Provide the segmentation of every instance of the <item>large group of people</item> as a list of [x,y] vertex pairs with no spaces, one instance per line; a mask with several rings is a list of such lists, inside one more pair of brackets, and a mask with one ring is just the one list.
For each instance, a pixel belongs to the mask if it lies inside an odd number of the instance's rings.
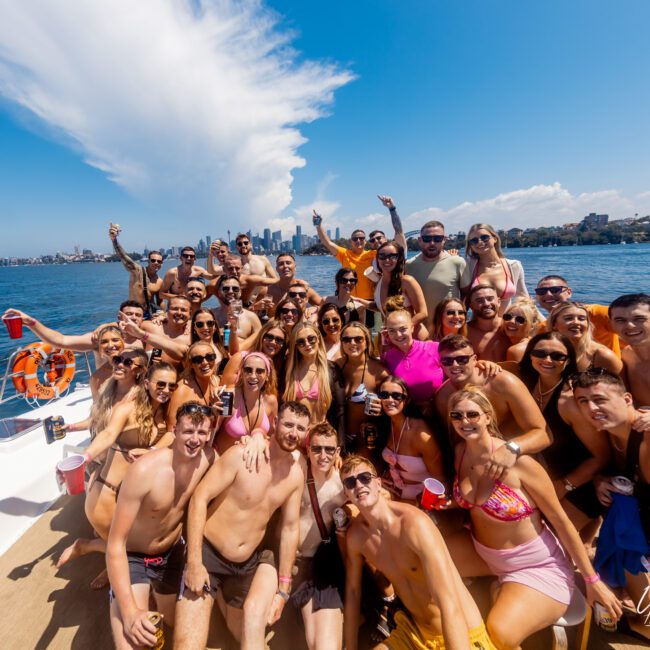
[[[393,240],[380,231],[353,230],[349,249],[331,242],[317,213],[313,221],[323,245],[341,264],[325,298],[297,274],[292,253],[278,254],[274,268],[263,255],[254,255],[249,235],[236,235],[237,255],[221,240],[212,242],[205,268],[197,265],[194,248],[182,248],[179,265],[159,276],[163,255],[152,250],[144,267],[130,259],[118,241],[121,229],[112,223],[108,234],[129,275],[128,295],[114,320],[75,337],[59,332],[18,309],[7,310],[48,344],[95,354],[97,364],[91,379],[93,405],[87,421],[65,424],[69,430],[89,429],[85,512],[96,537],[76,540],[59,558],[59,567],[90,551],[105,554],[107,571],[93,580],[93,587],[110,584],[110,621],[117,649],[148,647],[157,642],[150,612],[161,612],[176,649],[205,649],[214,602],[222,612],[223,630],[245,649],[264,649],[268,625],[281,625],[287,604],[299,612],[309,650],[353,650],[363,644],[378,648],[517,649],[529,636],[552,625],[581,594],[616,623],[650,585],[650,295],[624,294],[607,306],[577,302],[565,278],[545,275],[529,296],[521,262],[505,258],[498,233],[486,223],[469,228],[465,256],[446,250],[444,224],[431,220],[420,228],[419,254],[409,260],[400,218],[391,197],[380,196],[395,229]],[[624,504],[637,543],[635,564],[622,536],[607,534],[607,522]],[[434,511],[420,505],[427,478],[445,486]],[[490,584],[490,606],[477,607],[475,590]],[[622,489],[621,476],[633,487]]]

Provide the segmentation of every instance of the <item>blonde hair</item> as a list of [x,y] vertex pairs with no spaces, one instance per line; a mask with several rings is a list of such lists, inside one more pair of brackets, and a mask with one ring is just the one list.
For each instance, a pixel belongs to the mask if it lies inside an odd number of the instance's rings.
[[[480,388],[473,386],[469,386],[451,395],[448,405],[448,414],[463,400],[467,399],[475,403],[489,418],[487,429],[491,436],[502,438],[498,425],[495,409],[486,395]],[[449,428],[452,434],[456,433],[452,424],[451,419],[449,419]]]
[[[211,353],[216,353],[215,350],[210,341],[196,341],[190,345],[184,359],[184,369],[181,378],[187,381],[194,379],[195,377],[193,366],[191,361],[192,351],[200,345],[204,345],[209,348]],[[215,359],[215,364],[213,374],[217,374],[218,364],[217,358]]]
[[285,375],[285,391],[283,397],[283,401],[297,401],[296,392],[296,381],[294,377],[299,361],[299,351],[296,342],[299,333],[309,329],[317,336],[316,377],[315,381],[318,381],[318,397],[316,402],[311,406],[312,422],[318,422],[323,421],[332,402],[332,395],[330,384],[329,369],[326,350],[323,338],[315,325],[301,321],[293,327],[289,340],[288,360]]
[[[154,412],[151,405],[151,397],[143,382],[135,387],[133,395],[134,411],[135,419],[139,427],[138,434],[138,447],[143,448],[149,447],[157,442],[158,434],[154,419]],[[171,364],[164,362],[160,362],[149,366],[144,379],[151,381],[155,373],[161,371],[172,371],[177,377],[177,371]]]
[[275,376],[275,369],[272,361],[262,351],[251,351],[249,352],[243,352],[241,357],[240,364],[235,384],[235,386],[240,388],[243,393],[244,379],[244,375],[243,368],[246,362],[247,358],[255,359],[256,358],[263,361],[267,375],[264,384],[260,390],[260,394],[265,395],[277,395],[277,384]]
[[506,309],[504,313],[508,313],[516,309],[520,310],[531,330],[539,323],[539,315],[534,302],[530,298],[520,297],[514,299]]
[[570,339],[576,353],[576,358],[579,359],[586,354],[593,341],[591,332],[592,330],[591,318],[587,307],[585,304],[575,301],[566,301],[555,306],[549,316],[549,323],[551,331],[559,331],[556,325],[559,317],[563,312],[569,309],[576,308],[584,311],[586,315],[588,327],[585,333],[577,344],[574,344],[572,339]]
[[505,258],[501,248],[501,238],[491,225],[484,223],[478,223],[471,226],[467,234],[466,242],[465,257],[470,257],[475,259],[479,259],[479,255],[471,251],[471,246],[469,242],[472,236],[472,232],[479,230],[485,230],[495,238],[495,250],[499,258]]

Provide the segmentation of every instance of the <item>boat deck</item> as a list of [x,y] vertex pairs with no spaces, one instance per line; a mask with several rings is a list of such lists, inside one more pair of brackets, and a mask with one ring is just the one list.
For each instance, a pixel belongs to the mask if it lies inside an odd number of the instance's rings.
[[[77,537],[89,537],[92,533],[83,511],[83,495],[61,497],[0,559],[0,645],[3,650],[88,650],[108,650],[113,647],[108,618],[108,590],[92,591],[88,584],[104,567],[103,555],[95,554],[79,558],[57,572],[54,563],[62,551]],[[592,625],[588,650],[640,650],[649,646],[619,633],[609,634]],[[208,649],[234,650],[236,646],[221,637],[223,628],[215,608]],[[271,642],[272,650],[282,650],[288,647],[299,650],[302,633],[296,634],[294,625],[290,631],[290,639],[280,631]],[[525,645],[525,650],[548,650],[550,643],[549,635],[543,635]]]

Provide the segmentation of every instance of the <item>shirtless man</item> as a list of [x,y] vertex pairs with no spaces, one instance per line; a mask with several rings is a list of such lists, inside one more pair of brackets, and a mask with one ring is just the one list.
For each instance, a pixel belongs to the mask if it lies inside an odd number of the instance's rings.
[[176,295],[186,294],[187,283],[190,278],[199,277],[205,278],[209,280],[213,277],[205,268],[194,264],[196,257],[195,250],[189,246],[185,246],[181,251],[181,263],[177,266],[167,271],[160,289],[160,294],[162,298],[168,299]]
[[277,279],[278,276],[267,257],[263,255],[256,255],[252,254],[252,247],[250,239],[247,234],[239,233],[236,237],[236,246],[241,257],[242,265],[242,270],[246,275],[261,276],[265,276],[269,278]]
[[110,223],[109,235],[116,253],[129,273],[129,299],[142,303],[145,307],[145,315],[148,317],[160,308],[159,294],[163,281],[158,275],[163,262],[163,255],[158,251],[150,251],[148,257],[148,266],[144,268],[129,257],[116,238],[121,231],[120,225]]
[[[221,275],[224,271],[224,263],[230,252],[228,242],[218,239],[211,242],[210,249],[208,253],[207,264],[207,271],[215,278]],[[215,265],[214,260],[215,256],[219,265]]]
[[491,377],[479,371],[476,366],[477,357],[469,340],[461,335],[449,335],[440,342],[439,351],[442,368],[447,379],[435,395],[436,408],[443,421],[447,424],[448,400],[457,391],[469,385],[480,387],[484,391],[494,408],[498,419],[499,429],[508,442],[495,451],[490,470],[490,478],[498,478],[505,470],[513,465],[520,454],[532,454],[537,453],[551,444],[551,437],[546,427],[546,422],[537,404],[523,383],[512,373],[503,371]]
[[477,285],[469,291],[469,305],[473,313],[472,317],[467,326],[467,336],[479,359],[498,362],[506,360],[506,354],[511,342],[501,328],[502,319],[499,315],[500,301],[494,288],[489,285]]
[[[565,278],[558,275],[548,275],[539,280],[535,292],[538,304],[549,313],[560,303],[572,300],[573,292]],[[607,306],[598,304],[587,304],[587,308],[592,326],[592,335],[595,340],[612,350],[617,356],[621,357],[621,352],[618,337],[614,332],[609,317]],[[546,322],[538,324],[537,333],[546,331]]]
[[367,459],[353,455],[345,459],[341,469],[341,477],[347,497],[360,511],[348,529],[346,540],[347,549],[344,630],[346,650],[357,650],[362,572],[364,561],[376,568],[391,582],[404,607],[395,614],[395,628],[385,642],[378,645],[374,649],[442,647],[452,650],[481,647],[487,650],[495,650],[487,634],[480,613],[454,565],[440,533],[426,514],[410,504],[388,501],[381,493],[381,481],[374,466]]
[[186,291],[186,295],[190,301],[191,309],[191,314],[190,318],[201,308],[202,304],[207,298],[207,294],[206,285],[202,278],[192,278],[187,282]]
[[[229,315],[232,310],[229,306],[234,301],[241,300],[241,289],[239,281],[234,277],[227,275],[222,275],[217,282],[216,289],[216,295],[219,302],[220,306],[211,310],[222,332],[226,324],[229,323]],[[261,329],[262,325],[257,315],[252,311],[242,308],[242,312],[239,318],[237,330],[237,336],[242,341],[246,339]]]
[[110,611],[113,636],[118,650],[155,644],[155,628],[149,620],[149,593],[153,590],[157,610],[162,613],[167,625],[173,626],[176,597],[179,592],[184,562],[184,543],[181,534],[185,510],[194,489],[213,461],[215,454],[209,446],[205,448],[211,433],[211,410],[197,402],[187,402],[178,409],[174,431],[175,437],[171,447],[157,450],[142,457],[129,469],[122,483],[107,543],[106,560],[113,595]]
[[275,432],[269,443],[269,462],[262,465],[257,473],[246,469],[241,445],[233,446],[217,459],[196,489],[190,502],[187,526],[187,563],[184,580],[185,591],[178,605],[174,647],[184,650],[202,650],[206,647],[210,617],[216,593],[220,589],[226,605],[226,623],[244,650],[264,647],[264,639],[250,638],[249,630],[241,628],[242,608],[259,562],[269,554],[260,548],[271,515],[279,508],[281,512],[280,524],[281,528],[278,567],[280,577],[269,615],[270,625],[277,620],[289,595],[290,581],[300,534],[300,506],[304,478],[297,455],[292,454],[306,434],[310,418],[308,410],[296,401],[281,405],[275,425]]
[[[227,275],[237,279],[241,288],[241,299],[245,305],[249,305],[258,286],[270,285],[274,284],[277,280],[276,276],[270,277],[263,275],[252,275],[243,273],[243,265],[241,257],[234,255],[229,255],[226,259],[224,265],[224,271],[223,275]],[[212,293],[218,297],[218,279],[212,289]]]
[[624,364],[623,376],[636,405],[640,407],[650,407],[650,295],[644,294],[628,294],[615,299],[609,307],[609,314],[613,328],[619,337],[627,346],[622,350],[621,357]]

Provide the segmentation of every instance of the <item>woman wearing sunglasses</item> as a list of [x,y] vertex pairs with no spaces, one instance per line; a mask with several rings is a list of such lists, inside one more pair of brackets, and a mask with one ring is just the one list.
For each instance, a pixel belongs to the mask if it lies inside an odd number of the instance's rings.
[[501,329],[508,338],[511,344],[506,353],[506,360],[511,361],[520,361],[532,334],[538,322],[537,317],[537,311],[532,300],[523,298],[518,298],[513,300],[504,313],[502,319]]
[[336,287],[334,295],[328,296],[324,299],[324,303],[333,303],[337,307],[340,317],[346,324],[355,321],[364,323],[366,316],[366,307],[372,302],[352,295],[358,283],[358,277],[356,271],[348,267],[342,267],[337,272],[335,276],[335,283]]
[[607,437],[599,434],[580,414],[570,386],[570,379],[577,371],[575,352],[570,340],[558,332],[546,332],[534,336],[529,342],[518,366],[517,372],[539,406],[552,436],[552,444],[541,452],[547,470],[554,484],[556,494],[578,530],[582,529],[589,521],[598,517],[602,510],[596,495],[593,479],[609,462],[610,449]]
[[339,436],[339,445],[343,446],[344,436],[344,401],[343,384],[340,372],[335,364],[328,361],[324,340],[314,324],[301,322],[294,327],[289,338],[288,358],[285,375],[285,386],[283,401],[299,401],[310,410],[312,425],[327,420],[337,431]]
[[412,321],[416,338],[423,340],[428,339],[428,333],[424,324],[427,318],[427,307],[420,285],[413,277],[404,273],[405,267],[405,258],[404,249],[394,241],[389,241],[382,244],[377,251],[377,262],[381,276],[374,289],[374,304],[377,310],[381,312],[382,316],[386,317],[386,302],[390,297],[401,295],[404,300],[404,309],[408,310],[412,317]]
[[272,424],[275,420],[278,410],[277,391],[273,367],[270,360],[262,352],[248,352],[243,355],[240,371],[237,376],[235,384],[226,388],[234,393],[232,415],[228,417],[220,417],[217,423],[216,447],[220,455],[239,441],[248,441],[250,437],[259,436],[259,451],[263,452],[266,445],[265,437],[271,434]]
[[450,334],[459,334],[463,336],[467,336],[467,328],[466,323],[467,312],[463,304],[459,299],[448,296],[437,304],[433,316],[433,330],[431,338],[435,341],[439,341],[446,336]]
[[[477,388],[457,392],[450,398],[448,415],[451,427],[460,440],[456,450],[456,478],[452,492],[458,505],[470,511],[471,537],[475,551],[473,563],[469,554],[463,565],[467,576],[473,564],[480,568],[479,558],[483,560],[486,572],[498,576],[500,586],[487,619],[487,629],[497,648],[518,648],[524,640],[534,633],[552,624],[565,613],[571,600],[574,587],[572,560],[585,578],[588,602],[592,605],[598,600],[616,621],[621,614],[620,603],[594,571],[578,533],[558,501],[551,480],[541,465],[529,456],[523,455],[495,481],[487,473],[487,465],[495,450],[504,444],[497,427],[494,409],[484,394]],[[471,546],[463,546],[464,540],[459,533],[454,540],[447,540],[453,558],[458,563],[462,547],[471,553]]]
[[336,363],[342,373],[345,395],[345,411],[347,439],[346,444],[347,451],[361,454],[375,461],[379,461],[380,449],[368,449],[366,437],[366,424],[372,424],[377,428],[377,417],[382,413],[379,404],[375,404],[373,414],[365,414],[365,401],[369,393],[376,394],[379,384],[388,374],[383,364],[370,356],[371,338],[369,330],[362,323],[353,322],[345,325],[341,332],[341,357]]
[[209,342],[212,346],[214,351],[217,355],[217,374],[221,375],[229,358],[229,354],[224,345],[220,330],[213,314],[208,308],[201,308],[196,311],[191,320],[191,343],[199,341]]
[[319,307],[317,320],[319,329],[324,341],[327,353],[328,360],[335,361],[341,357],[340,344],[340,339],[342,323],[342,319],[337,307],[334,303],[326,302]]
[[434,478],[446,484],[442,451],[432,431],[417,409],[412,407],[407,386],[402,379],[394,376],[387,376],[379,386],[378,395],[383,413],[390,419],[390,432],[381,456],[388,466],[388,470],[382,479],[383,486],[399,500],[416,503],[423,490],[423,481],[428,478]]
[[474,224],[468,232],[465,255],[467,263],[466,267],[461,278],[461,290],[466,295],[472,287],[481,284],[487,284],[493,287],[500,299],[500,314],[504,313],[506,308],[513,297],[529,297],[525,282],[523,267],[519,261],[507,259],[501,249],[501,241],[499,236],[489,224]]
[[217,371],[217,353],[213,351],[212,342],[197,341],[190,346],[185,357],[184,368],[177,390],[173,394],[169,410],[168,421],[168,429],[172,429],[176,422],[176,412],[179,407],[186,402],[195,400],[210,407],[214,406],[218,401],[218,391],[220,380]]
[[299,305],[293,300],[289,298],[285,298],[278,303],[275,312],[275,316],[281,323],[288,333],[290,334],[296,324],[302,320],[303,312]]
[[621,360],[610,349],[592,339],[590,315],[587,307],[581,303],[572,301],[567,301],[556,306],[552,311],[548,320],[549,328],[562,334],[570,340],[575,350],[577,367],[580,372],[592,368],[603,368],[612,374],[619,375],[623,368]]

